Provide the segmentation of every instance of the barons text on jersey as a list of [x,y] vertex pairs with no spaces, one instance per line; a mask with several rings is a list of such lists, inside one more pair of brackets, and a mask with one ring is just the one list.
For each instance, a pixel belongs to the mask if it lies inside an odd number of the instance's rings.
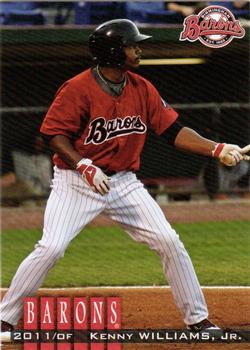
[[101,117],[96,118],[90,123],[89,128],[89,133],[84,143],[87,144],[91,143],[96,144],[100,144],[106,141],[117,137],[123,135],[128,135],[133,133],[137,133],[142,134],[146,132],[147,128],[141,119],[140,115],[135,116],[127,116],[122,119],[118,117],[114,119],[109,120],[105,120],[105,118]]

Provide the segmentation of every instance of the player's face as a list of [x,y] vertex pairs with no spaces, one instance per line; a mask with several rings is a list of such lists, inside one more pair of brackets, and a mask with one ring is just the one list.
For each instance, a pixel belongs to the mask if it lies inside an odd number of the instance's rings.
[[130,68],[136,68],[139,66],[141,57],[142,51],[138,43],[135,43],[125,47],[124,50],[126,55],[125,66],[125,67]]

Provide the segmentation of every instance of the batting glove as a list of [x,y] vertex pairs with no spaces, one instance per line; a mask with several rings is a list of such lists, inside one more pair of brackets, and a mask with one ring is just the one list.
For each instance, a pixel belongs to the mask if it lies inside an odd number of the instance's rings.
[[241,148],[237,145],[236,145],[220,143],[218,144],[217,144],[212,152],[212,156],[219,159],[221,163],[227,166],[234,166],[243,160],[250,160],[250,156],[246,155],[250,150],[250,145],[245,146],[247,147]]
[[105,175],[101,169],[93,165],[91,160],[90,159],[82,158],[77,164],[76,170],[79,172],[83,179],[91,188],[94,192],[98,192],[102,195],[104,195],[109,192],[110,189],[109,184],[109,178]]

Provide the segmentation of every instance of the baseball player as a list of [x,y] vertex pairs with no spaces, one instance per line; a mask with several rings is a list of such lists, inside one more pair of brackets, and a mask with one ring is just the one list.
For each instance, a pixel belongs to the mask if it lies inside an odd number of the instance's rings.
[[64,83],[59,89],[41,127],[41,133],[48,141],[54,153],[54,175],[51,192],[45,209],[43,236],[37,243],[33,252],[21,263],[1,304],[2,339],[6,341],[10,340],[10,333],[21,317],[23,298],[34,294],[41,285],[49,271],[63,255],[71,240],[92,220],[103,211],[115,221],[123,226],[126,231],[135,241],[145,243],[160,255],[166,277],[171,287],[176,305],[180,309],[185,323],[191,331],[219,328],[209,321],[207,306],[192,264],[188,254],[174,229],[170,225],[160,208],[135,175],[140,166],[140,155],[143,148],[148,128],[152,128],[155,133],[179,149],[217,158],[224,164],[232,167],[242,160],[250,158],[245,153],[250,150],[248,146],[243,149],[236,145],[218,143],[204,138],[191,129],[180,125],[177,114],[161,97],[154,86],[144,78],[129,70],[139,67],[142,51],[139,44],[151,37],[140,33],[136,25],[128,19],[117,19],[100,24],[89,38],[89,47],[93,57],[94,67],[86,70]]

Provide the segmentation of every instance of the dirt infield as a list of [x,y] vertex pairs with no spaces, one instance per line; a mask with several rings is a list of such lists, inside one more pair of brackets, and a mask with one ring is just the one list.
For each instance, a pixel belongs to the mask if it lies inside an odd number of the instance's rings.
[[[194,201],[188,202],[174,202],[162,208],[165,214],[171,224],[176,223],[206,222],[215,221],[246,220],[250,220],[250,200],[233,200],[231,201],[212,201],[198,202]],[[17,208],[2,208],[1,212],[2,220],[2,229],[28,228],[42,228],[43,224],[43,220],[44,208],[37,207],[33,208],[25,207],[19,207]],[[103,225],[110,225],[115,224],[109,218],[103,215],[99,215],[91,224],[96,226]]]
[[[184,327],[180,314],[176,308],[169,288],[158,288],[156,287],[131,289],[123,288],[94,288],[89,288],[50,290],[40,290],[36,295],[43,296],[92,296],[120,296],[122,301],[122,327],[125,329],[172,329],[176,329]],[[210,319],[223,328],[242,329],[246,329],[250,330],[250,289],[245,288],[235,289],[208,289],[204,288],[204,292],[210,312]],[[250,345],[245,343],[235,344],[183,344],[179,343],[171,344],[143,344],[123,344],[123,350],[161,350],[165,349],[170,350],[233,350],[248,350]],[[22,349],[22,346],[13,344],[3,345],[3,350],[7,350]]]

